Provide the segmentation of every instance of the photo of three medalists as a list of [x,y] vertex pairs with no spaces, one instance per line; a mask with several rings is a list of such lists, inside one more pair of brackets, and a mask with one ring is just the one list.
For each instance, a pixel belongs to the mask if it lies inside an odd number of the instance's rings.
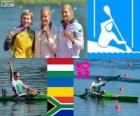
[[12,57],[15,58],[66,58],[79,58],[80,56],[80,52],[84,47],[84,33],[82,25],[78,22],[74,16],[74,11],[71,5],[67,4],[63,4],[60,9],[62,21],[61,21],[59,26],[55,26],[51,19],[52,19],[53,15],[53,13],[49,6],[45,7],[43,7],[40,11],[40,27],[39,27],[35,30],[31,29],[31,25],[33,22],[34,17],[32,11],[28,9],[24,9],[21,14],[20,19],[20,25],[7,33],[5,38],[6,38],[3,45],[4,49],[4,51],[8,51],[11,50]]

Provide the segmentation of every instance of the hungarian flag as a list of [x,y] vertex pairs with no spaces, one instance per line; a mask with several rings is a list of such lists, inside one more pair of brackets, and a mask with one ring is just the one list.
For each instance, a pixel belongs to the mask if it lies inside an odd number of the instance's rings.
[[50,116],[73,116],[73,101],[74,91],[73,82],[74,66],[74,62],[72,58],[49,58],[47,62],[47,76],[46,80],[47,84],[47,94],[48,98],[47,102],[48,104],[47,115]]

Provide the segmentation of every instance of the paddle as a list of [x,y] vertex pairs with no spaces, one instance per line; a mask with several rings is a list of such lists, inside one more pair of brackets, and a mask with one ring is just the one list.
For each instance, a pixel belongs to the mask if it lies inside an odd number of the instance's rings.
[[114,80],[115,80],[121,76],[122,75],[118,75],[108,80],[107,82]]
[[[111,11],[109,6],[107,5],[104,6],[104,11],[110,18],[111,19],[112,19],[114,25],[118,33],[122,40],[123,42],[124,40],[124,38],[119,30],[119,29],[116,24],[111,14]],[[124,44],[126,48],[126,52],[130,52],[128,53],[132,52],[132,49],[129,47],[128,47],[127,43],[124,43]]]
[[[107,83],[120,77],[122,75],[118,75],[110,79],[105,83]],[[92,95],[93,88],[92,91],[91,91],[87,94],[88,93],[83,94],[83,97],[88,97],[91,93]],[[82,96],[81,95],[81,97],[82,97]]]

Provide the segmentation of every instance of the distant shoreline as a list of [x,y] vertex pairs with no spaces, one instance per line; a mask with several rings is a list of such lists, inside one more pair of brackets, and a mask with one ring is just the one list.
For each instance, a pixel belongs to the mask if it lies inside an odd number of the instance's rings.
[[[86,3],[86,0],[13,0],[16,2],[14,3],[23,4],[42,4],[47,3],[52,4],[56,3],[54,4],[61,3],[59,4],[64,3],[68,3],[72,4],[77,3]],[[5,1],[6,1],[7,0],[5,0]]]

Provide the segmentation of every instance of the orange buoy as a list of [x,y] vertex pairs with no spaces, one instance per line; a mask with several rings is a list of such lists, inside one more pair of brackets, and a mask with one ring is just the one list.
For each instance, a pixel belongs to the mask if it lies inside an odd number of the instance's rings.
[[133,65],[132,62],[129,62],[128,65],[130,67],[134,66]]
[[123,93],[124,93],[124,87],[120,87],[120,92]]
[[126,78],[128,78],[128,73],[125,73],[124,76]]
[[117,104],[116,103],[115,108],[118,112],[119,111],[121,110],[121,105]]

